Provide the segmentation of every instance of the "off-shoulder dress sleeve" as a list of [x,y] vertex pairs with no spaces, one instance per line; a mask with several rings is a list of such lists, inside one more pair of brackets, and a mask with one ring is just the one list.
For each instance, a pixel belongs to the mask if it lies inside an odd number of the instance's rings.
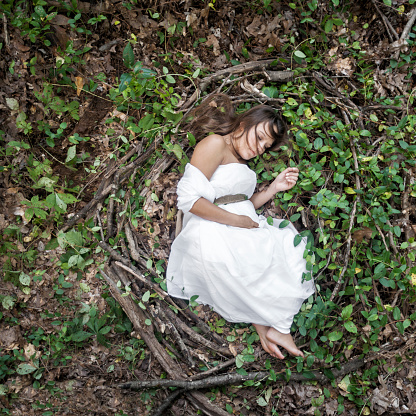
[[178,203],[178,208],[185,213],[191,209],[196,201],[202,197],[212,202],[214,202],[216,194],[213,187],[205,175],[196,167],[188,163],[185,168],[185,172],[177,187]]

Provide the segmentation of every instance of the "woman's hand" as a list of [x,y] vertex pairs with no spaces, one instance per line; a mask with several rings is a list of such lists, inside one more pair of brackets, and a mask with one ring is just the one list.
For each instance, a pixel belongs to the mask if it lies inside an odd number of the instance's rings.
[[273,182],[271,183],[270,187],[274,194],[280,192],[288,190],[294,187],[298,179],[299,175],[299,168],[287,168],[277,176]]
[[247,228],[249,229],[254,228],[258,228],[259,226],[259,224],[252,220],[249,216],[241,215],[237,215],[236,220],[236,224],[233,224],[234,226],[242,228]]

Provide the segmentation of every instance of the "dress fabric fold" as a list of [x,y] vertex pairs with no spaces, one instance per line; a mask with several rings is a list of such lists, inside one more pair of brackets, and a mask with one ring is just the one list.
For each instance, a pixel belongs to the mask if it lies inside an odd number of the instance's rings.
[[217,198],[227,195],[244,194],[252,196],[256,186],[256,173],[243,164],[232,163],[225,165],[220,165],[209,181],[199,169],[189,163],[186,167],[184,175],[178,184],[178,208],[184,211],[183,229],[172,245],[166,276],[168,292],[171,296],[186,299],[197,296],[195,300],[199,303],[209,305],[229,322],[241,322],[259,324],[273,327],[283,333],[289,333],[294,316],[299,310],[304,300],[314,293],[314,282],[303,280],[303,275],[306,271],[306,262],[303,257],[306,242],[304,238],[296,248],[293,239],[298,233],[292,224],[279,229],[280,220],[273,220],[273,225],[268,224],[265,217],[257,214],[250,200],[219,206],[227,211],[240,215],[246,215],[259,224],[259,228],[249,229],[235,227],[206,220],[189,212],[195,202],[202,197],[212,202]]

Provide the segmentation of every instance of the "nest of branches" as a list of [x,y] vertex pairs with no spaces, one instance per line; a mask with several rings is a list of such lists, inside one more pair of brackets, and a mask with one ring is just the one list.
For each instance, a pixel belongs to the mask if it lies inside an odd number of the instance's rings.
[[[229,346],[229,342],[215,331],[182,300],[172,299],[160,286],[161,276],[153,265],[149,265],[150,248],[146,246],[146,241],[126,216],[128,198],[132,188],[127,186],[128,182],[132,183],[137,173],[159,148],[163,138],[159,136],[142,152],[143,143],[138,144],[116,162],[113,158],[106,170],[94,198],[63,227],[64,232],[83,219],[94,217],[96,224],[101,227],[101,240],[97,244],[110,255],[102,274],[112,294],[122,307],[134,326],[135,334],[143,340],[169,378],[129,382],[117,386],[124,389],[166,388],[165,398],[152,415],[162,415],[175,399],[182,395],[198,409],[209,415],[225,416],[229,414],[217,406],[201,393],[201,389],[230,384],[240,384],[248,380],[263,380],[270,376],[269,372],[259,370],[254,363],[249,370],[256,370],[242,373],[235,372],[235,356],[241,351]],[[344,233],[345,239],[339,251],[332,250],[325,265],[321,265],[315,277],[332,294],[328,300],[343,305],[343,299],[338,294],[345,289],[349,280],[344,277],[350,265],[352,246],[372,237],[373,229],[355,227],[358,209],[366,210],[362,192],[366,186],[360,173],[358,152],[362,157],[363,151],[358,142],[350,139],[349,145],[355,172],[351,177],[355,184],[355,196]],[[286,99],[269,97],[250,81],[251,77],[263,77],[265,81],[286,82],[296,76],[294,72],[270,66],[275,60],[255,61],[222,70],[203,79],[198,88],[183,105],[182,111],[189,111],[203,92],[216,83],[215,91],[221,91],[229,84],[238,85],[244,93],[230,97],[235,104],[242,102],[255,102],[281,105]],[[404,110],[404,106],[394,105],[368,104],[361,106],[340,92],[340,85],[320,73],[304,70],[302,75],[310,78],[326,97],[320,106],[325,106],[347,125],[366,132],[365,122],[370,112],[379,114],[379,118],[388,117],[396,119]],[[391,312],[401,298],[402,289],[387,291],[383,288],[382,294],[375,283],[368,293],[357,292],[359,301],[354,306],[357,310],[369,312],[372,303],[380,302],[394,335],[379,345],[381,352],[368,355],[364,358],[360,355],[338,367],[331,369],[331,379],[356,370],[367,362],[400,345],[406,349],[414,342],[394,325]],[[385,230],[376,221],[374,226],[387,252],[391,252],[398,263],[402,262],[398,248],[399,242],[392,231],[398,225],[403,231],[403,242],[415,235],[411,224],[415,209],[409,202],[411,187],[406,187],[401,197],[401,206],[395,207],[400,214],[387,220]],[[167,154],[155,163],[146,177],[153,181],[161,174],[168,172],[176,160]],[[301,220],[304,227],[313,228],[325,227],[324,221],[304,202]],[[366,137],[367,156],[378,156],[387,137],[383,136],[371,144]],[[299,381],[313,379],[324,381],[327,377],[319,371],[310,371],[307,375],[292,372],[291,380]],[[324,187],[342,188],[334,182],[330,172],[323,171]],[[335,279],[328,269],[330,261],[343,265]],[[219,361],[217,366],[201,371],[200,367],[206,364],[203,357]],[[123,187],[125,191],[124,202],[117,202],[112,197]],[[414,183],[414,172],[410,168],[406,174],[407,185]],[[103,202],[109,196],[105,221],[101,218]],[[109,244],[109,240],[117,235],[119,252]],[[168,235],[174,236],[174,222],[170,221]],[[285,377],[285,366],[282,367],[279,376]],[[407,260],[407,268],[412,267],[411,256]],[[286,214],[288,218],[295,212],[292,208]],[[147,303],[144,308],[142,300],[145,295]],[[319,232],[314,241],[319,245]],[[172,197],[168,208],[176,202]],[[357,280],[354,276],[352,284],[357,285]],[[389,116],[386,110],[395,110]],[[172,393],[168,387],[177,387]],[[190,148],[182,148],[186,153]],[[153,294],[149,301],[149,291]],[[171,181],[176,182],[177,175]],[[391,307],[385,308],[387,302]]]

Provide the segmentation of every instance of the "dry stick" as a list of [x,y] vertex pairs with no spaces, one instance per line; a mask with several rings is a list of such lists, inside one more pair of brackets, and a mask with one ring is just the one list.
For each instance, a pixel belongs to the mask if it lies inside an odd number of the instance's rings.
[[[133,269],[131,265],[127,265],[123,262],[118,259],[115,263],[117,266],[123,269],[128,272],[134,276],[152,290],[154,290],[163,300],[169,299],[169,295],[164,291],[157,285],[153,283],[135,270]],[[174,304],[177,309],[181,309],[177,306],[172,302],[173,306]]]
[[388,234],[390,245],[396,257],[396,259],[400,264],[399,253],[396,246],[396,245],[394,241],[393,235],[391,231],[391,230],[393,227],[390,221],[391,220],[387,220],[386,223],[390,228],[390,231],[389,229]]
[[384,25],[385,25],[390,42],[392,43],[393,41],[392,35],[394,35],[395,39],[399,41],[399,37],[397,33],[394,29],[391,24],[387,18],[381,11],[378,7],[375,0],[372,0],[372,2],[378,12],[382,18]]
[[85,205],[83,209],[77,213],[62,227],[61,231],[64,232],[69,228],[76,224],[80,220],[88,216],[89,212],[94,209],[95,206],[103,199],[107,196],[113,191],[114,186],[115,185],[111,184],[105,188],[102,192],[97,192],[91,201]]
[[[161,387],[165,388],[170,387],[178,387],[187,390],[202,389],[241,383],[250,380],[259,380],[266,379],[270,376],[269,372],[264,371],[262,372],[250,372],[245,375],[234,373],[230,373],[211,377],[201,380],[169,380],[163,379],[140,381],[136,381],[120,384],[116,387],[124,389],[130,389],[136,391],[144,389]],[[344,376],[361,368],[365,363],[364,359],[360,358],[351,361],[347,363],[339,369],[335,368],[330,368],[335,378]],[[328,378],[323,374],[317,371],[312,371],[313,379],[300,373],[292,373],[289,381],[307,381],[316,380],[322,382],[328,381]],[[280,378],[284,378],[285,374],[281,373],[276,375]]]
[[176,326],[180,330],[185,333],[192,339],[196,342],[204,346],[209,348],[214,351],[218,352],[223,355],[228,356],[232,355],[228,348],[220,346],[212,342],[199,334],[190,328],[185,324],[177,317],[173,311],[166,307],[165,311],[169,318]]
[[[178,365],[174,363],[167,353],[157,340],[152,330],[152,326],[148,326],[144,323],[145,319],[144,313],[133,300],[130,296],[122,297],[120,292],[117,287],[115,282],[117,278],[111,277],[102,272],[102,275],[109,284],[113,296],[120,305],[132,323],[135,329],[166,372],[174,379],[185,378],[186,376]],[[199,392],[191,392],[188,397],[197,407],[210,416],[228,416],[228,414],[208,400],[206,396]],[[110,270],[109,273],[113,274]]]
[[199,373],[190,377],[191,380],[197,380],[206,378],[211,375],[219,372],[235,364],[235,358],[233,358],[221,363],[214,367],[208,370],[201,373]]
[[[177,379],[185,378],[186,376],[178,365],[172,360],[164,349],[157,340],[152,330],[152,326],[148,326],[144,323],[145,317],[143,311],[137,305],[130,296],[123,297],[115,284],[113,279],[102,272],[103,276],[109,284],[111,292],[116,300],[121,306],[133,325],[133,326],[163,368],[172,378]],[[190,393],[187,396],[197,407],[209,416],[230,416],[224,411],[214,404],[210,402],[208,398],[202,393],[196,391]]]
[[[151,326],[147,326],[144,322],[146,318],[143,312],[133,300],[130,296],[122,296],[115,282],[118,279],[107,274],[101,271],[100,273],[105,279],[109,285],[112,295],[120,305],[132,323],[134,327],[156,358],[165,371],[173,378],[183,378],[182,372],[179,366],[173,362],[167,353],[154,336]],[[109,269],[108,274],[112,273]]]
[[173,323],[168,320],[162,308],[158,308],[158,312],[161,316],[162,319],[164,319],[165,324],[168,328],[173,339],[179,347],[184,357],[192,369],[195,367],[195,363],[181,337],[178,331],[174,325],[173,324]]
[[162,139],[158,138],[150,147],[147,151],[132,162],[130,164],[119,170],[120,175],[120,179],[118,185],[112,184],[104,188],[104,187],[108,180],[107,178],[103,179],[97,192],[93,199],[79,212],[72,217],[63,227],[61,230],[64,232],[69,228],[76,224],[80,220],[86,217],[90,211],[94,208],[96,204],[107,196],[113,191],[115,193],[127,177],[126,176],[131,170],[142,163],[150,157],[154,152],[155,148]]
[[175,301],[182,310],[187,317],[191,319],[202,332],[206,335],[208,335],[214,339],[218,344],[224,346],[228,343],[220,336],[216,332],[212,331],[210,327],[203,321],[193,312],[189,308],[185,301],[181,299],[176,299]]
[[143,163],[145,161],[153,154],[159,144],[160,144],[162,140],[162,136],[158,135],[155,140],[146,151],[146,152],[139,156],[139,157],[129,164],[119,169],[120,177],[120,181],[124,181],[127,174],[132,170]]
[[193,405],[199,409],[208,416],[229,416],[229,413],[225,411],[218,407],[209,400],[202,392],[196,391],[193,391],[185,393],[187,398]]
[[107,173],[106,171],[105,178],[109,178],[110,177],[117,171],[118,171],[121,166],[125,163],[135,154],[140,152],[143,146],[143,142],[140,142],[135,146],[124,156],[118,160],[117,166],[111,167]]
[[10,40],[7,28],[7,21],[6,16],[7,15],[3,14],[3,26],[4,32],[5,46],[8,47],[9,47],[10,43]]
[[[108,211],[107,214],[107,236],[106,241],[108,241],[113,235],[114,228],[113,228],[114,208],[114,198],[110,198]],[[117,187],[117,185],[119,181],[119,175],[116,173],[114,181]]]
[[166,411],[175,400],[178,397],[185,392],[185,389],[180,389],[175,391],[168,396],[166,398],[160,406],[153,412],[152,412],[150,416],[162,416],[166,415]]
[[400,38],[401,40],[405,40],[408,36],[413,25],[416,19],[416,7],[414,7],[410,15],[409,20],[404,29]]
[[255,61],[249,62],[220,70],[215,73],[208,76],[202,79],[197,90],[193,94],[183,107],[180,109],[183,111],[193,104],[195,101],[199,99],[200,94],[204,92],[207,88],[209,84],[229,75],[236,74],[248,71],[262,70],[267,67],[271,64],[277,60],[274,59],[270,59],[266,60],[260,61]]
[[126,266],[131,267],[130,260],[124,257],[106,243],[103,241],[99,241],[98,244],[102,249],[108,252],[111,256],[119,262],[124,264]]
[[130,251],[130,254],[133,259],[142,265],[146,266],[146,261],[141,257],[141,253],[139,253],[139,250],[134,239],[132,231],[129,225],[130,224],[125,224],[124,228]]

